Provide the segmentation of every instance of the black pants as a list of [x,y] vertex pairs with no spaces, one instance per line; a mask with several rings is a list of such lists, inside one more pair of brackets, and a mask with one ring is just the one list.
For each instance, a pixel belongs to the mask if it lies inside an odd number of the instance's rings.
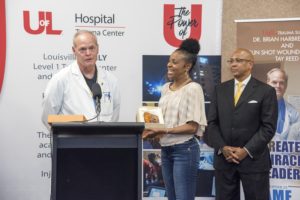
[[258,173],[242,173],[238,172],[236,168],[232,168],[228,170],[215,170],[216,180],[216,200],[240,200],[240,181],[242,182],[243,190],[244,190],[245,200],[269,200],[269,191],[270,187],[269,178],[269,171]]

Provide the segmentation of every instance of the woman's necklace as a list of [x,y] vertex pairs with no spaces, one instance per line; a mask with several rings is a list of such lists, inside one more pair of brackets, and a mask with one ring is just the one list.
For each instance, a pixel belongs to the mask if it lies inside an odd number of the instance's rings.
[[173,81],[173,83],[171,83],[170,88],[172,91],[175,91],[181,88],[191,82],[192,82],[191,78],[188,78],[188,79],[178,85],[175,85]]

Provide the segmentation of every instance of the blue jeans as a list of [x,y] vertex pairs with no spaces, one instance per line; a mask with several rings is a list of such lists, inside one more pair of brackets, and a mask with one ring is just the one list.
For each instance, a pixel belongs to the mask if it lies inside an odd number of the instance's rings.
[[162,147],[161,152],[162,166],[162,170],[164,182],[167,190],[168,200],[194,200],[195,196],[196,189],[197,173],[199,164],[200,154],[200,148],[196,138],[192,138],[192,139],[186,142],[181,144],[177,144],[172,146]]

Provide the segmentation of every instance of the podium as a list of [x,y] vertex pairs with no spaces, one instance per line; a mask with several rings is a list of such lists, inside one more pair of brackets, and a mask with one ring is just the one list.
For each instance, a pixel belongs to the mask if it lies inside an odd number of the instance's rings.
[[106,122],[101,122],[79,123],[53,123],[51,131],[52,141],[52,168],[51,191],[51,200],[138,200],[142,199],[142,141],[141,134],[144,128],[144,123],[122,122],[118,123]]

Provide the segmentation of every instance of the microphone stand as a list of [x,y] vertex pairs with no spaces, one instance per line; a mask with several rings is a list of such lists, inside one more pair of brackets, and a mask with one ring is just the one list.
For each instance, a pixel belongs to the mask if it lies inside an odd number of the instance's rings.
[[96,112],[97,116],[96,114],[97,122],[99,117],[100,116],[101,108],[101,100],[98,95],[97,97],[96,95]]

